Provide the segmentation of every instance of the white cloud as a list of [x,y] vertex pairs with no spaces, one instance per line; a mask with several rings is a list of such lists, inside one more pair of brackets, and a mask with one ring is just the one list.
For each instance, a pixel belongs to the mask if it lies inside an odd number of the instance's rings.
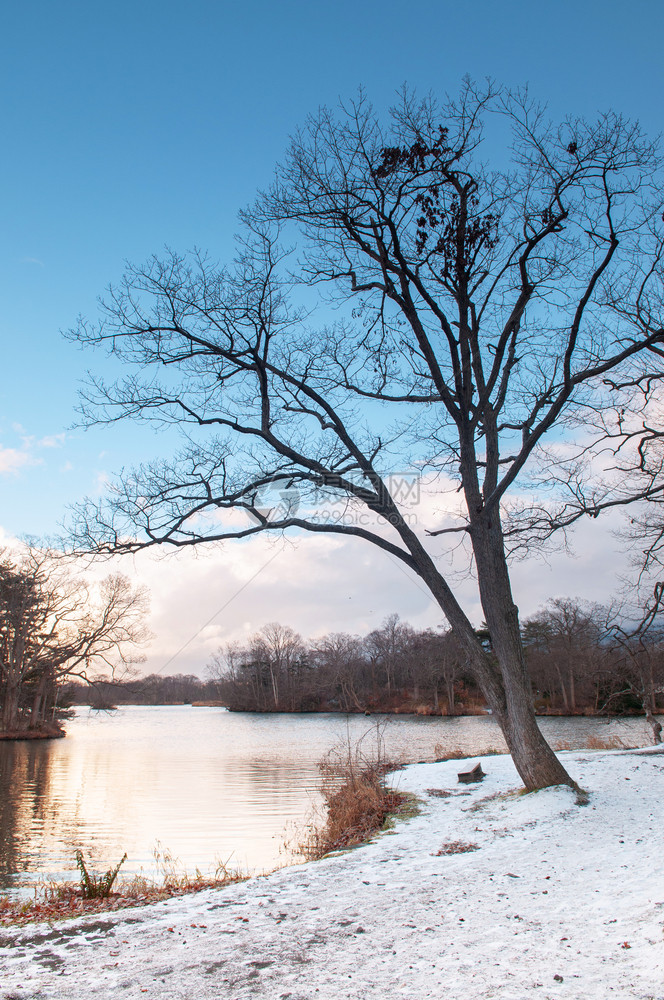
[[58,448],[64,445],[66,438],[66,433],[64,432],[48,435],[41,438],[38,442],[38,446],[44,448]]
[[95,475],[94,483],[92,491],[92,496],[101,496],[106,494],[108,485],[111,481],[109,474],[105,470],[100,470]]
[[9,533],[0,525],[0,550],[6,549],[13,550],[21,549],[22,544],[19,540]]
[[380,624],[384,617],[395,609],[415,623],[435,624],[441,617],[426,590],[422,589],[415,577],[383,553],[358,540],[314,536],[294,543],[257,538],[250,543],[229,543],[200,555],[188,550],[165,558],[149,552],[118,563],[125,573],[131,569],[152,592],[152,630],[156,634],[145,669],[172,672],[201,672],[212,653],[221,645],[246,638],[269,621],[280,621],[311,637],[331,631],[365,632]]
[[[334,630],[363,634],[380,624],[393,611],[419,628],[441,624],[442,614],[422,581],[396,558],[360,539],[319,534],[302,536],[294,540],[258,536],[248,541],[203,546],[166,555],[155,550],[117,560],[118,567],[147,586],[152,594],[151,628],[156,638],[147,654],[146,671],[202,673],[211,654],[220,646],[235,640],[243,641],[269,621],[279,621],[312,638]],[[619,515],[583,525],[576,535],[576,556],[554,552],[546,562],[533,558],[515,565],[512,572],[515,598],[525,618],[555,594],[604,601],[617,589],[619,577],[628,566],[611,533]],[[483,617],[475,582],[468,570],[468,554],[456,534],[428,540],[427,547],[433,553],[470,619],[479,625]],[[419,503],[410,510],[417,516],[416,530],[423,536],[426,528],[457,524],[458,496],[440,480],[436,491],[424,487]],[[108,562],[98,568],[104,574],[110,571]]]
[[46,435],[39,439],[32,435],[28,434],[20,424],[14,423],[11,428],[20,438],[20,447],[5,447],[0,444],[0,475],[17,475],[20,470],[30,466],[43,465],[43,459],[38,455],[39,450],[58,448],[65,444],[66,436],[64,432]]
[[28,449],[5,448],[0,444],[0,475],[17,475],[20,469],[28,466],[40,464],[40,460],[34,457]]

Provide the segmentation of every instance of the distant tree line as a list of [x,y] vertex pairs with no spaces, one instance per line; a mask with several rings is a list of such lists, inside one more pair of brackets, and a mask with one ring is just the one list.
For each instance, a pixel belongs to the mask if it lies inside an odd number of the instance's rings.
[[[101,676],[91,682],[61,681],[59,704],[89,705],[101,710],[123,705],[220,704],[234,711],[285,712],[327,711],[354,712],[410,712],[435,715],[477,714],[485,711],[485,701],[452,634],[441,629],[418,630],[391,614],[380,627],[361,637],[337,632],[309,642],[289,627],[276,623],[268,624],[243,644],[236,643],[219,650],[209,661],[206,680],[194,675],[150,675],[121,680]],[[657,741],[661,731],[656,715],[664,710],[664,634],[657,629],[628,629],[607,608],[559,597],[523,622],[523,637],[534,703],[537,714],[590,715],[646,714]],[[491,656],[491,636],[484,626],[476,634]]]
[[274,623],[267,625],[252,637],[246,645],[233,644],[215,654],[208,667],[208,674],[217,684],[218,697],[231,709],[257,711],[418,711],[425,713],[480,712],[484,702],[466,667],[462,652],[451,634],[431,630],[417,631],[394,614],[386,619],[381,627],[362,637],[341,633],[331,633],[318,640],[307,642],[289,627]]
[[[412,711],[422,714],[472,714],[483,710],[485,702],[474,681],[463,651],[450,632],[431,629],[418,631],[392,614],[381,627],[362,637],[336,632],[309,643],[291,628],[275,623],[265,626],[245,644],[234,644],[219,650],[208,665],[208,675],[215,684],[217,698],[234,711]],[[535,707],[540,714],[604,714],[645,713],[656,727],[655,714],[664,707],[664,633],[652,628],[646,633],[621,625],[609,609],[568,599],[554,599],[524,623],[522,632]],[[485,627],[476,631],[491,656],[491,637]]]
[[166,676],[151,674],[143,677],[121,682],[115,682],[109,679],[99,679],[92,685],[73,682],[67,685],[61,699],[68,705],[88,705],[94,709],[105,710],[123,705],[177,705],[218,700],[217,685],[213,680],[202,680],[198,676],[181,674]]

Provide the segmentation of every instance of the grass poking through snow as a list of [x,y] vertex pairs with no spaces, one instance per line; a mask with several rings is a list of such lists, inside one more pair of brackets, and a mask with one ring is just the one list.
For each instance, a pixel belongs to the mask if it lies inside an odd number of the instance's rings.
[[[28,899],[11,899],[0,896],[0,926],[77,917],[88,914],[109,911],[158,902],[168,898],[225,886],[247,879],[247,874],[229,868],[220,862],[213,874],[203,874],[197,869],[193,876],[187,873],[171,854],[158,845],[154,853],[160,872],[159,881],[142,875],[118,881],[116,890],[102,896],[89,896],[86,890],[86,882],[82,875],[80,882],[42,882],[35,887],[33,897]],[[86,873],[88,880],[92,877],[86,864]]]

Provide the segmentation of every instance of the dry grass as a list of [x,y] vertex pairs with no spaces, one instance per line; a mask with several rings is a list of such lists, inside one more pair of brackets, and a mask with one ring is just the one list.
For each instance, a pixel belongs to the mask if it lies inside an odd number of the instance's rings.
[[464,716],[484,716],[488,714],[486,705],[482,700],[472,699],[465,699],[462,705],[457,705],[457,713],[453,714],[460,714]]
[[213,873],[204,875],[197,868],[194,876],[189,875],[173,856],[159,845],[154,853],[160,873],[158,882],[141,874],[118,882],[116,891],[102,898],[85,898],[85,886],[74,882],[42,882],[35,887],[33,898],[26,900],[13,900],[0,896],[0,926],[77,917],[88,914],[109,911],[158,902],[168,898],[221,887],[247,879],[247,874],[229,868],[220,861]]
[[506,747],[501,748],[492,746],[473,754],[468,750],[450,750],[440,743],[434,744],[434,762],[439,763],[451,760],[471,759],[473,757],[480,757],[498,755],[503,755],[507,753]]
[[595,736],[590,737],[585,741],[587,749],[628,749],[627,744],[617,735],[604,738]]
[[[632,748],[622,738],[616,735],[604,736],[580,736],[577,742],[566,739],[558,739],[551,744],[555,751],[586,750],[586,749],[597,750],[628,749]],[[507,754],[506,747],[489,747],[475,754],[471,754],[466,750],[452,750],[445,748],[443,744],[437,743],[434,747],[434,761],[438,763],[450,760],[470,759],[470,757],[480,757]]]
[[435,762],[438,763],[450,760],[456,760],[468,757],[467,751],[453,750],[446,750],[442,744],[437,743],[434,747],[434,754]]
[[334,748],[319,765],[322,778],[320,787],[326,813],[323,823],[313,821],[307,826],[303,835],[299,835],[295,851],[309,860],[319,859],[332,852],[345,849],[365,841],[382,828],[390,815],[403,814],[411,805],[408,796],[385,786],[385,774],[399,768],[399,764],[386,758],[381,727],[373,727],[353,745],[348,737],[344,743]]
[[442,856],[458,854],[479,850],[479,845],[460,841],[454,841],[443,844],[439,850],[435,852],[434,856]]
[[435,788],[425,789],[425,793],[431,797],[445,799],[452,797],[457,797],[470,796],[471,791],[467,790],[461,790],[457,789],[451,790]]
[[613,735],[605,737],[593,736],[580,738],[578,742],[562,739],[557,741],[552,745],[555,751],[584,750],[588,749],[595,750],[629,749],[629,746],[618,735]]

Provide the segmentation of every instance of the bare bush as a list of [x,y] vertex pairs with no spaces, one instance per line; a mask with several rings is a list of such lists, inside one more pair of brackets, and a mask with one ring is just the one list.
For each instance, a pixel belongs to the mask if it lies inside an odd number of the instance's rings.
[[311,823],[298,847],[298,852],[310,860],[318,859],[334,851],[345,849],[363,842],[383,827],[387,818],[403,809],[407,800],[407,796],[385,785],[385,775],[401,766],[386,757],[381,727],[377,726],[369,730],[353,744],[349,738],[331,750],[319,765],[322,777],[321,790],[326,811],[326,820],[322,825]]

